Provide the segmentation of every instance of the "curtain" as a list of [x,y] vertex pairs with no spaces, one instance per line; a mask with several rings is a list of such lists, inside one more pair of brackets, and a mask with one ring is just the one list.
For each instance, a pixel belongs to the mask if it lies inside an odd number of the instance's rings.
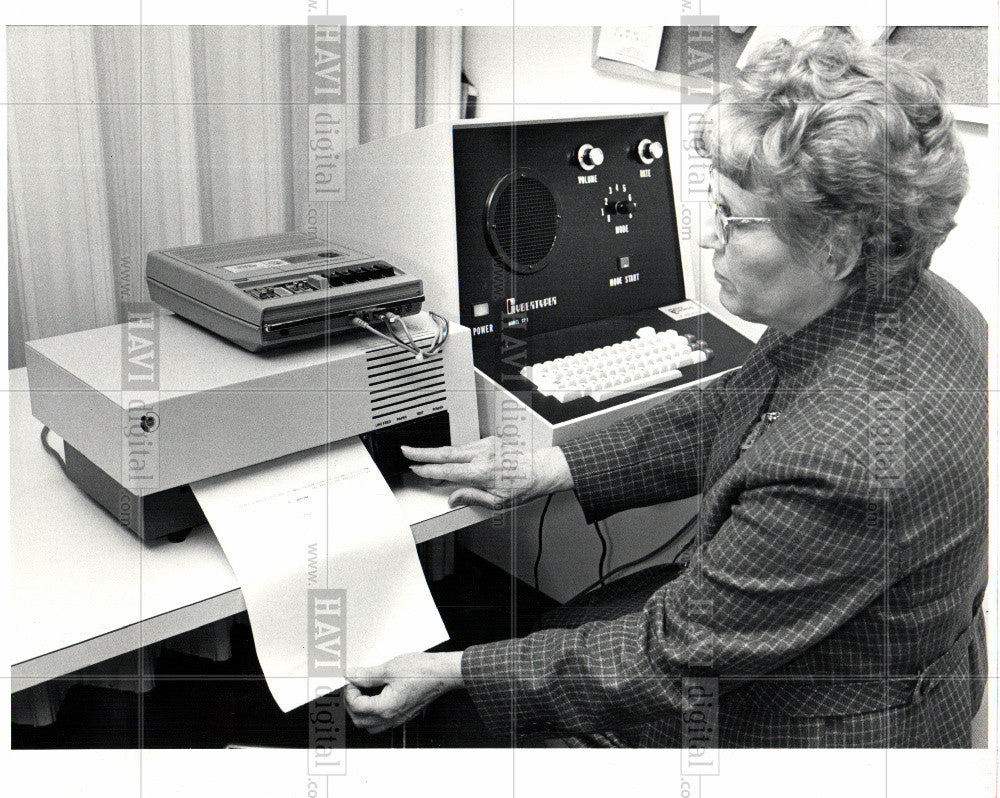
[[[308,30],[304,27],[45,27],[7,27],[8,81],[9,368],[24,364],[24,341],[124,321],[126,303],[149,299],[144,283],[144,259],[148,250],[191,243],[212,242],[306,227]],[[461,30],[456,28],[368,27],[345,30],[345,61],[348,145],[459,116]]]

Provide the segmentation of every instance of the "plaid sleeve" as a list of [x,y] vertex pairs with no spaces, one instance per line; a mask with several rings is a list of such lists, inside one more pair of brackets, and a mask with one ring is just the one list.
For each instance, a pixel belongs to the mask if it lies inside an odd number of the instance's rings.
[[886,586],[888,556],[892,556],[883,521],[872,515],[874,508],[886,508],[888,501],[879,501],[867,469],[848,453],[821,451],[786,451],[759,468],[717,534],[697,551],[684,575],[658,589],[640,612],[571,629],[547,630],[523,638],[468,648],[461,662],[465,683],[483,719],[495,730],[508,733],[513,721],[517,732],[578,733],[621,728],[681,711],[681,678],[696,669],[727,677],[723,690],[772,671],[818,643],[873,602]]
[[588,524],[623,510],[683,498],[700,492],[711,443],[715,436],[723,403],[723,388],[730,374],[708,386],[679,392],[667,401],[641,414],[625,418],[611,426],[573,439],[561,445],[573,478],[575,490]]

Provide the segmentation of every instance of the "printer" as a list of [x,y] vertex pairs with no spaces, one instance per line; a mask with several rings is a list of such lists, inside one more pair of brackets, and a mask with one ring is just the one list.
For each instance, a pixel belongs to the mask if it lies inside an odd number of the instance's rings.
[[[32,414],[64,441],[64,470],[73,481],[142,539],[182,538],[191,527],[206,522],[189,486],[193,482],[358,435],[386,477],[407,469],[399,445],[432,446],[463,443],[479,438],[470,331],[453,322],[444,341],[440,321],[427,312],[412,312],[420,306],[420,288],[383,261],[362,272],[357,293],[335,283],[335,271],[369,264],[359,253],[321,241],[320,245],[349,259],[346,264],[328,256],[319,266],[300,257],[316,244],[300,233],[275,237],[215,246],[248,262],[285,261],[242,273],[260,283],[264,272],[281,283],[298,279],[288,263],[325,275],[325,281],[307,295],[316,311],[315,297],[323,290],[324,313],[358,319],[369,331],[352,327],[347,334],[320,335],[275,349],[263,348],[248,324],[227,319],[220,329],[236,329],[233,336],[218,335],[179,315],[162,312],[148,304],[137,304],[125,323],[27,342],[26,355]],[[190,274],[182,281],[189,290],[185,303],[197,303],[202,322],[221,313],[211,299],[225,292],[210,282],[198,290]],[[380,314],[405,324],[406,338],[380,332],[374,327]],[[295,296],[276,293],[277,305],[296,308]],[[389,285],[387,297],[373,300],[372,285]],[[201,271],[215,254],[202,248]],[[327,333],[342,329],[335,319],[324,326]],[[393,308],[412,311],[403,320]]]

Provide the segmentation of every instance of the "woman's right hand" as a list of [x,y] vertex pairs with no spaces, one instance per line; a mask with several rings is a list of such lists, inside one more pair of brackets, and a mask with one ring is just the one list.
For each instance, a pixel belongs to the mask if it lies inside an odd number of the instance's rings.
[[492,436],[468,444],[433,448],[401,447],[404,456],[418,464],[411,466],[412,471],[423,478],[447,481],[456,485],[449,498],[449,503],[477,505],[496,510],[522,503],[557,491],[571,489],[573,485],[571,473],[561,450],[557,447],[534,450],[504,446],[502,439]]

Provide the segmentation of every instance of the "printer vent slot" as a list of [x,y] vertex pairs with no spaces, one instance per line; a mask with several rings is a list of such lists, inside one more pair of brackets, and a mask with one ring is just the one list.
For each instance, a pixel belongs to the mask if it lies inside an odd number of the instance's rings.
[[370,352],[367,359],[367,376],[372,416],[376,421],[399,415],[411,410],[422,410],[434,405],[441,405],[446,397],[443,357],[440,353],[419,361],[411,354],[394,346]]

